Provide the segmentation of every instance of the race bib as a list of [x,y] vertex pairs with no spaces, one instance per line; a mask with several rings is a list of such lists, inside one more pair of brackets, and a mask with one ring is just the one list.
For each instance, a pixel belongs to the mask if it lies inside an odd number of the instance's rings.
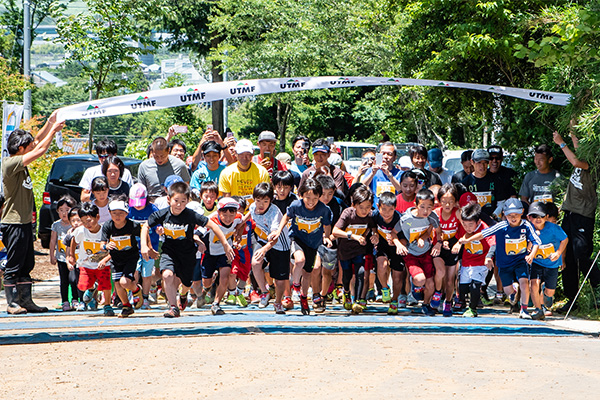
[[555,252],[555,250],[554,245],[550,243],[551,244],[546,244],[540,245],[537,252],[535,256],[536,259],[549,259],[551,254]]
[[457,228],[453,228],[455,229],[442,230],[442,240],[445,241],[449,240],[455,237],[457,230]]
[[376,191],[376,195],[377,197],[381,196],[381,194],[386,192],[390,192],[394,194],[396,193],[393,185],[391,182],[379,181],[377,182]]
[[387,240],[387,235],[391,234],[392,230],[390,229],[386,229],[382,227],[378,226],[378,232],[383,238]]
[[[6,249],[6,248],[3,242],[2,241],[1,239],[0,241],[0,252],[4,252]],[[60,244],[59,245],[59,251],[60,249]],[[61,241],[58,242],[61,243],[63,242]],[[64,245],[63,246],[64,248]]]
[[347,225],[346,232],[351,232],[351,234],[355,235],[364,236],[364,235],[367,230],[368,226],[367,224],[355,224],[351,225]]
[[483,254],[483,246],[481,242],[479,241],[471,241],[473,242],[468,242],[464,244],[464,248],[466,252],[473,255],[478,254]]
[[486,206],[487,205],[491,205],[492,201],[492,192],[488,191],[489,192],[476,192],[472,193],[477,197],[478,204],[482,207]]
[[303,231],[309,234],[317,230],[321,227],[321,220],[320,218],[316,220],[307,220],[300,217],[296,217],[296,222],[297,226],[300,231]]
[[533,201],[538,201],[546,203],[551,203],[553,202],[553,198],[551,194],[545,194],[541,195],[537,195],[533,197]]
[[429,228],[427,227],[416,227],[414,228],[410,228],[409,233],[410,238],[409,239],[410,242],[414,242]]
[[507,255],[515,255],[525,253],[527,249],[527,242],[524,236],[520,238],[516,239],[506,239],[505,244],[505,251]]
[[116,249],[120,251],[125,250],[131,249],[132,248],[131,241],[131,237],[129,236],[114,236],[112,237],[111,238],[111,242],[115,243],[116,247]]
[[164,228],[164,233],[165,237],[176,240],[185,239],[186,237],[186,233],[185,229],[172,229]]
[[257,225],[256,224],[254,231],[259,240],[268,241],[268,235]]

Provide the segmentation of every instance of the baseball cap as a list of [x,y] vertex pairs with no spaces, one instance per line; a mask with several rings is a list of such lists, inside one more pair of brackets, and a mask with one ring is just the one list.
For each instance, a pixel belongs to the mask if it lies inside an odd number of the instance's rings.
[[329,164],[334,165],[338,167],[342,164],[342,158],[339,154],[335,153],[333,154],[331,154],[328,159]]
[[125,201],[121,200],[114,200],[110,202],[108,207],[109,211],[114,211],[119,210],[124,211],[128,213],[129,211],[129,207]]
[[488,152],[484,149],[477,149],[473,151],[471,158],[473,162],[488,161],[489,161],[490,156]]
[[462,194],[459,200],[459,205],[461,208],[466,206],[467,205],[472,202],[478,202],[476,195],[471,192],[467,192]]
[[235,146],[235,150],[237,154],[241,154],[247,152],[253,153],[254,151],[253,146],[251,141],[247,139],[240,139]]
[[230,197],[223,197],[218,201],[217,208],[219,210],[226,208],[232,208],[239,209],[239,203],[234,199]]
[[412,162],[409,156],[401,156],[398,163],[401,169],[407,168],[408,169],[412,169],[413,165],[412,166]]
[[438,148],[433,148],[428,151],[428,160],[432,168],[438,168],[442,167],[442,163],[443,157],[442,151]]
[[210,141],[205,145],[203,150],[203,154],[207,154],[211,152],[215,152],[219,154],[220,154],[221,148],[215,141]]
[[493,145],[489,147],[488,148],[487,150],[490,156],[494,156],[492,155],[503,157],[503,150],[501,146],[497,145]]
[[139,183],[135,183],[130,189],[129,194],[129,206],[134,207],[142,207],[146,205],[147,192],[146,188],[143,184]]
[[330,147],[326,145],[319,145],[317,146],[313,146],[312,153],[313,154],[317,153],[315,152],[320,152],[329,153],[330,151]]
[[521,214],[523,211],[523,205],[521,201],[515,198],[510,198],[505,201],[505,203],[503,207],[503,211],[505,215],[516,213]]
[[166,189],[169,189],[172,184],[179,182],[184,182],[182,178],[178,175],[171,175],[166,178],[164,185]]
[[288,153],[282,152],[284,153],[279,153],[275,158],[281,162],[285,164],[291,162],[291,157]]
[[543,203],[538,201],[532,203],[529,207],[528,216],[534,215],[538,215],[543,217],[546,216],[545,208]]
[[258,138],[258,142],[265,141],[276,141],[277,139],[275,133],[274,133],[270,131],[264,131],[260,133]]

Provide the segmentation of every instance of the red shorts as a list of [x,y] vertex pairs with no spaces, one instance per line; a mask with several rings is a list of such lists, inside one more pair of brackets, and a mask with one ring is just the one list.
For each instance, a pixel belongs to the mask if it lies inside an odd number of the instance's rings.
[[416,256],[409,254],[404,257],[404,261],[407,268],[411,276],[414,277],[419,274],[423,273],[426,278],[431,278],[434,276],[434,272],[433,259],[429,251],[421,256]]
[[365,257],[365,265],[364,263],[365,272],[369,272],[374,269],[374,258],[373,254],[366,254]]
[[111,290],[111,270],[109,266],[106,266],[103,270],[94,269],[90,269],[83,267],[80,268],[80,272],[78,284],[78,290],[84,291],[92,288],[95,282],[98,282],[98,290],[101,291],[107,290]]
[[232,262],[232,266],[231,273],[237,276],[238,279],[242,281],[247,281],[249,274],[251,270],[251,260],[252,259],[248,258],[245,263],[242,263],[239,257],[236,256]]

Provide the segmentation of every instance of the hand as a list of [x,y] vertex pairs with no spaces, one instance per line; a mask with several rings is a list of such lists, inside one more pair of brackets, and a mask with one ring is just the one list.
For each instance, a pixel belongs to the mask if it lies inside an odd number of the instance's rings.
[[235,253],[232,247],[227,243],[226,243],[224,247],[228,261],[231,262],[234,260],[235,254]]
[[461,244],[462,245],[469,242],[470,241],[466,239],[468,238],[462,237],[461,237],[458,242],[458,244]]
[[74,256],[69,255],[67,258],[68,265],[69,264],[73,266],[76,264],[76,260]]
[[367,242],[366,241],[365,237],[357,235],[351,235],[351,238],[356,241],[362,246],[366,245]]
[[159,236],[163,236],[164,234],[164,227],[160,226],[156,227],[155,231]]
[[554,253],[550,254],[550,257],[549,257],[552,262],[553,260],[553,262],[558,260],[560,256],[561,255],[557,252],[552,252]]
[[565,142],[564,141],[561,135],[556,131],[554,131],[553,134],[553,141],[558,145],[560,145]]
[[375,173],[380,170],[383,170],[384,174],[385,172],[382,167],[381,165],[373,164],[371,168],[372,168],[373,172],[374,173]]
[[277,231],[275,232],[273,232],[268,235],[268,241],[271,242],[277,242],[278,240],[278,238],[281,232]]
[[234,137],[232,135],[231,137],[227,137],[224,141],[224,145],[227,147],[231,147],[236,145],[235,144],[236,142]]
[[433,257],[437,257],[440,253],[442,245],[439,241],[432,249],[431,254]]
[[267,170],[271,168],[272,166],[271,158],[269,157],[264,157],[260,163],[261,167],[262,166]]
[[565,261],[563,258],[563,263],[560,267],[560,271],[562,272],[566,267]]
[[570,136],[573,143],[574,148],[577,149],[579,146],[579,138],[572,133],[571,132]]
[[379,242],[379,235],[377,234],[371,235],[371,239],[370,237],[371,242],[373,245],[377,245]]
[[491,271],[492,270],[494,265],[493,264],[493,260],[490,258],[486,258],[485,260],[485,264],[488,269],[489,270]]
[[51,254],[50,259],[51,266],[52,265],[56,265],[57,263],[57,261],[55,257]]
[[98,264],[98,268],[96,269],[101,270],[102,270],[106,267],[106,263],[103,258],[103,260],[101,260]]
[[529,253],[531,254],[528,254],[525,258],[526,263],[528,264],[532,264],[532,262],[534,258],[534,254],[533,253]]
[[197,250],[202,253],[206,252],[206,246],[204,242],[200,240],[196,242],[197,244]]
[[50,125],[54,125],[55,121],[56,123],[57,115],[59,110],[57,109],[58,110],[54,110],[46,122]]
[[252,262],[253,264],[257,264],[262,263],[263,259],[264,259],[265,253],[264,248],[261,248],[255,252],[252,258]]
[[460,251],[462,245],[461,244],[457,242],[452,248],[451,251],[452,254],[458,254]]
[[69,271],[73,271],[75,269],[74,265],[70,264],[72,263],[67,262],[67,267]]
[[323,240],[323,244],[327,247],[330,248],[334,245],[333,244],[330,238],[324,238]]
[[54,133],[58,132],[62,130],[66,124],[66,121],[61,121],[63,122],[55,122],[52,126],[52,132]]
[[382,164],[377,167],[386,175],[388,175],[390,174],[389,167],[387,163],[383,162]]
[[159,258],[159,253],[153,249],[151,248],[150,248],[148,253],[150,258],[155,260]]
[[408,250],[404,245],[400,244],[400,246],[397,246],[396,251],[398,255],[406,256],[408,254]]
[[424,247],[425,243],[426,242],[422,239],[424,238],[419,238],[417,241],[417,246],[421,248]]
[[107,250],[116,250],[117,248],[117,246],[115,242],[111,241],[107,243],[105,247],[106,247]]
[[151,257],[150,256],[150,250],[149,248],[145,246],[141,246],[140,252],[144,261],[149,261]]
[[389,234],[386,234],[386,240],[389,246],[393,246],[395,245],[393,241],[393,239],[391,235],[391,234],[387,233]]

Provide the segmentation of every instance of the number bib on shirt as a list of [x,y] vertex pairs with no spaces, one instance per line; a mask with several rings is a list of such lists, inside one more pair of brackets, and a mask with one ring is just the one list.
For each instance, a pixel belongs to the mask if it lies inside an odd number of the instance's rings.
[[492,192],[488,191],[486,192],[476,192],[472,193],[477,197],[478,204],[482,207],[486,207],[484,206],[489,205],[492,203]]
[[464,250],[470,254],[483,254],[483,246],[481,242],[479,241],[471,241],[473,242],[468,242],[464,244]]
[[551,254],[555,252],[554,244],[550,243],[548,244],[544,244],[539,246],[538,250],[535,256],[536,259],[549,259]]
[[526,252],[527,246],[527,239],[523,236],[516,239],[505,239],[505,251],[507,255],[515,255],[520,254]]
[[377,182],[376,191],[376,197],[380,197],[382,193],[389,192],[396,194],[395,189],[392,183],[390,182],[383,181],[379,181]]
[[364,224],[354,224],[352,225],[348,225],[346,228],[346,232],[350,232],[354,235],[364,236],[365,233],[368,227],[368,225]]
[[545,194],[541,195],[537,195],[533,197],[533,201],[539,201],[545,203],[552,203],[553,201],[552,195],[550,194]]
[[115,236],[111,237],[111,242],[115,243],[117,250],[121,251],[122,250],[126,250],[132,248],[131,241],[131,236],[127,235],[128,236]]
[[410,228],[409,233],[410,231],[410,238],[409,240],[411,243],[417,241],[417,239],[428,229],[427,225],[426,227],[420,227]]

